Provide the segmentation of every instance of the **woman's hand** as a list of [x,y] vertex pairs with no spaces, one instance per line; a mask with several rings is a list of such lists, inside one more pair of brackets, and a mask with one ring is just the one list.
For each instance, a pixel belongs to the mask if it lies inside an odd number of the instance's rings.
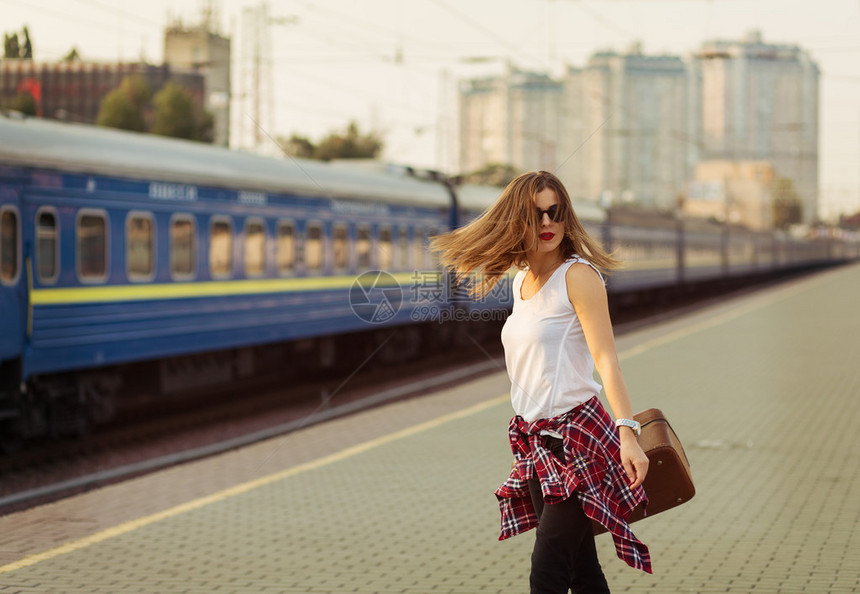
[[648,471],[649,461],[646,455],[640,447],[633,431],[625,427],[620,428],[621,448],[621,461],[624,469],[631,483],[629,487],[636,488],[642,484]]

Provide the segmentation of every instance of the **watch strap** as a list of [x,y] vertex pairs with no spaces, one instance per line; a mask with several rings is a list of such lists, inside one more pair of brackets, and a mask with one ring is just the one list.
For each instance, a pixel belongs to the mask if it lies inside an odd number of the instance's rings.
[[626,426],[632,429],[635,435],[639,436],[641,432],[641,427],[640,423],[634,420],[630,419],[623,418],[619,418],[614,422],[616,427]]

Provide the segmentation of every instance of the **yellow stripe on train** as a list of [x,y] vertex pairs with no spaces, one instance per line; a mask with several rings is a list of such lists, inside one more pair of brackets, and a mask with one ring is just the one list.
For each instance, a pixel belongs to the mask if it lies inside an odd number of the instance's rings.
[[[341,276],[235,280],[230,281],[182,282],[175,283],[93,286],[61,288],[36,288],[30,292],[30,301],[33,306],[134,301],[159,300],[263,294],[286,292],[300,292],[351,288],[360,275]],[[419,283],[424,284],[431,282],[431,277],[438,278],[439,271],[418,271],[390,275],[403,288]],[[379,280],[381,286],[392,286],[383,275]],[[366,282],[362,280],[362,286],[367,289]]]

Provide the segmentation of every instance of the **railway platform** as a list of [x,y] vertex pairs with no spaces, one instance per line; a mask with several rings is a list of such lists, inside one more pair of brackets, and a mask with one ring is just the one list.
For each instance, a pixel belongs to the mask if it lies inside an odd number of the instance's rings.
[[[398,402],[311,427],[226,454],[191,463],[0,518],[0,593],[130,592],[526,592],[532,533],[499,542],[499,512],[493,492],[511,468],[505,428],[511,414],[506,373],[501,371],[425,397]],[[632,525],[635,533],[651,548],[654,575],[634,571],[616,557],[609,535],[598,536],[601,559],[613,592],[860,592],[860,265],[820,272],[619,337],[618,346],[635,409],[658,407],[666,413],[687,450],[698,493],[685,505]]]

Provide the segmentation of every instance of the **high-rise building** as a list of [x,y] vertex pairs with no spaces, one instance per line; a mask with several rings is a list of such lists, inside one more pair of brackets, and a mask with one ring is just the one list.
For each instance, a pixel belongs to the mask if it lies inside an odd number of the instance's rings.
[[563,79],[564,91],[559,138],[559,174],[575,197],[610,202],[635,202],[665,208],[674,208],[679,195],[684,191],[697,156],[693,118],[689,115],[695,96],[685,61],[675,56],[645,56],[637,43],[625,53],[599,52],[592,56],[584,68],[569,67]]
[[752,32],[742,41],[716,41],[703,44],[694,57],[691,67],[701,82],[701,125],[702,159],[730,161],[768,161],[773,164],[776,177],[790,179],[802,203],[803,221],[810,224],[817,216],[819,161],[818,135],[819,129],[819,68],[807,53],[795,45],[782,45],[763,43],[760,32]]
[[503,76],[461,81],[459,92],[459,139],[460,171],[472,172],[490,164],[509,164],[522,171],[539,169],[552,170],[557,166],[559,110],[562,93],[562,85],[545,74],[522,71],[509,64]]
[[[505,76],[464,81],[460,87],[460,154],[462,171],[471,171],[491,162],[508,163],[520,170],[543,168],[557,172],[574,197],[611,203],[634,202],[674,210],[688,193],[696,165],[701,161],[720,162],[733,171],[731,163],[771,163],[775,182],[786,188],[781,178],[791,180],[787,191],[800,197],[803,222],[812,223],[817,215],[819,100],[819,70],[808,54],[797,46],[766,44],[756,31],[740,41],[707,42],[689,58],[644,55],[638,43],[625,53],[606,51],[593,54],[584,67],[569,67],[558,83],[543,74],[527,73],[510,68]],[[765,224],[773,217],[756,214],[755,226]]]
[[225,146],[229,146],[231,82],[231,42],[229,38],[223,37],[216,32],[210,19],[204,19],[200,25],[189,27],[176,23],[166,29],[164,41],[164,62],[173,69],[179,69],[201,73],[204,78],[206,90],[203,104],[205,109],[212,114],[214,121],[214,144]]

